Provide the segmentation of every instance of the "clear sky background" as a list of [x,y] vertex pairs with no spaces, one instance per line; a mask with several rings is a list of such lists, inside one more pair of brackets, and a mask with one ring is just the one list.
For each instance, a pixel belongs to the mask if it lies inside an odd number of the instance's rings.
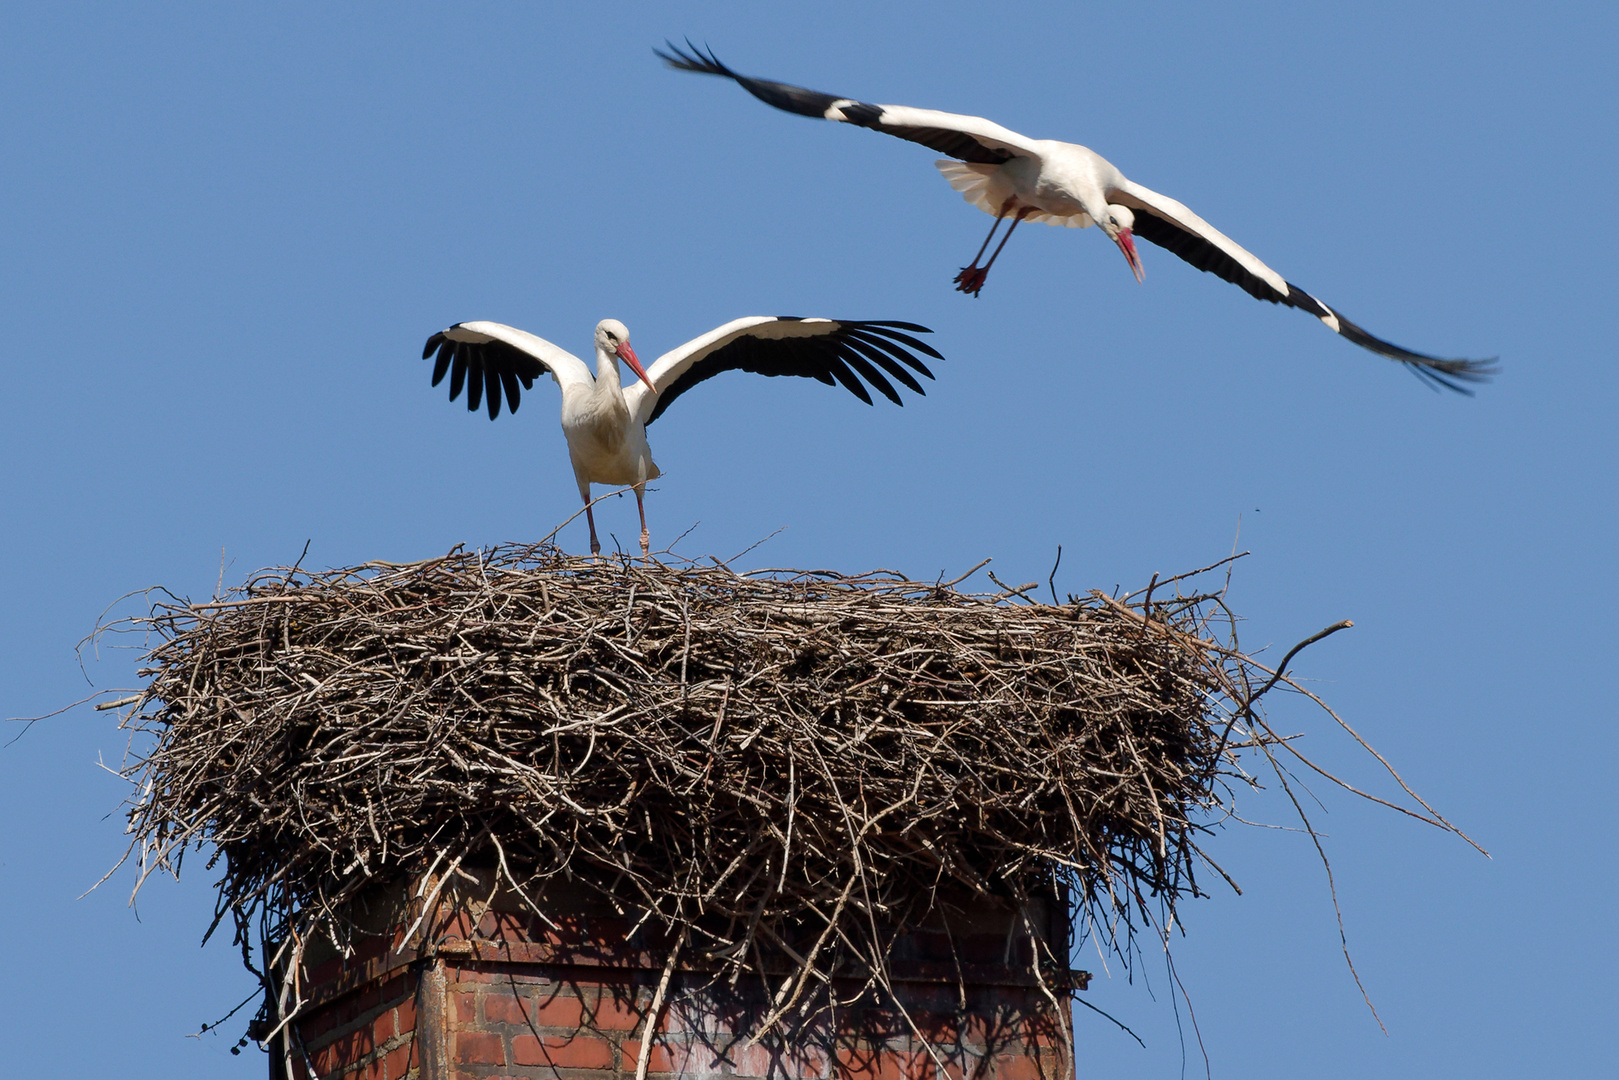
[[[78,659],[74,647],[116,597],[155,584],[199,598],[268,564],[345,565],[539,537],[577,508],[549,382],[495,424],[429,388],[422,339],[456,320],[509,321],[587,357],[596,320],[622,318],[644,358],[746,313],[916,320],[933,327],[946,360],[925,399],[867,408],[839,390],[732,375],[684,397],[650,433],[665,476],[647,502],[655,544],[695,525],[680,551],[728,557],[784,527],[743,563],[954,576],[987,555],[1004,581],[1044,580],[1061,543],[1060,591],[1136,586],[1246,548],[1230,592],[1246,646],[1281,649],[1342,617],[1357,626],[1305,652],[1297,669],[1493,858],[1423,825],[1319,789],[1351,946],[1389,1034],[1380,1033],[1344,967],[1323,874],[1302,835],[1236,827],[1210,847],[1246,890],[1187,905],[1176,957],[1217,1077],[1611,1076],[1614,987],[1614,619],[1597,590],[1616,559],[1615,178],[1619,19],[1612,4],[1521,3],[878,5],[816,4],[526,5],[12,5],[0,43],[0,314],[10,334],[0,411],[0,716],[30,716],[134,679],[127,652]],[[0,1038],[14,1076],[263,1077],[262,1054],[227,1055],[240,1029],[186,1038],[254,988],[224,939],[199,950],[215,880],[198,859],[127,907],[130,871],[79,899],[122,851],[115,717],[82,709],[37,725],[0,753]],[[728,83],[664,70],[650,47],[689,34],[741,71],[870,100],[981,114],[1025,133],[1091,145],[1137,181],[1182,200],[1289,278],[1389,340],[1442,355],[1502,356],[1503,376],[1472,399],[1430,392],[1398,367],[1144,244],[1144,286],[1097,231],[1021,228],[978,300],[950,290],[990,221],[947,188],[925,147],[773,111]],[[1098,1017],[1079,1015],[1080,1075],[1181,1076],[1183,1050],[1161,962],[1096,980],[1087,998],[1142,1034],[1145,1051]],[[1387,789],[1322,716],[1295,698],[1272,702],[1272,722],[1354,778]],[[634,505],[627,497],[597,508],[601,529],[634,546]],[[1284,807],[1265,795],[1244,804],[1258,820],[1285,822]],[[582,520],[561,534],[570,551],[586,549]]]

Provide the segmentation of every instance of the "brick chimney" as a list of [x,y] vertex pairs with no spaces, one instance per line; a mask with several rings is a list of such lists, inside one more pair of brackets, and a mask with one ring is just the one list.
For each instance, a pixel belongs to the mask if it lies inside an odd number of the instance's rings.
[[493,872],[473,870],[442,889],[430,918],[421,918],[422,895],[433,896],[433,881],[377,891],[351,912],[357,945],[347,958],[311,946],[303,989],[306,1004],[272,1047],[271,1080],[285,1080],[287,1061],[300,1080],[452,1080],[503,1078],[594,1080],[635,1077],[649,1010],[659,1000],[646,1074],[655,1080],[679,1076],[838,1080],[1003,1080],[1072,1080],[1068,987],[1083,989],[1088,974],[1063,970],[1035,975],[1031,927],[1057,957],[1067,956],[1066,904],[1039,904],[1028,922],[992,899],[958,896],[928,925],[898,937],[877,991],[846,1008],[872,974],[855,972],[812,987],[788,1021],[754,1044],[745,1036],[769,1010],[791,966],[778,963],[768,986],[754,973],[730,983],[694,958],[668,967],[672,942],[595,899],[564,902],[548,892],[545,921],[496,884]]

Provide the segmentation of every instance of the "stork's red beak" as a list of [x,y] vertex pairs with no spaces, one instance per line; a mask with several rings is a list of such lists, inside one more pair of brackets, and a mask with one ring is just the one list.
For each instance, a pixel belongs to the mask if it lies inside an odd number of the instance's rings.
[[647,385],[649,389],[656,390],[629,343],[624,341],[616,349],[617,356],[626,362],[639,378]]
[[1131,229],[1124,228],[1119,230],[1116,240],[1117,245],[1126,258],[1138,282],[1142,282],[1144,278],[1144,272],[1142,264],[1133,242]]

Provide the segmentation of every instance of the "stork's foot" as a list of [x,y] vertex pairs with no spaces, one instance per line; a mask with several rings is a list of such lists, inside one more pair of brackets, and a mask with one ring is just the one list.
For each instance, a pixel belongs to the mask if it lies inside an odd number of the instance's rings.
[[962,269],[954,279],[958,291],[977,296],[987,279],[988,267],[982,268],[975,266],[970,266]]

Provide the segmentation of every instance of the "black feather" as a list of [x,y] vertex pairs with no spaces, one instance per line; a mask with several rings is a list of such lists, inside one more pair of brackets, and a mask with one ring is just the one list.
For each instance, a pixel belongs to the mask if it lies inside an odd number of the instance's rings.
[[858,327],[865,329],[881,327],[897,329],[919,333],[931,333],[930,328],[919,324],[901,321],[877,320],[868,320],[855,323],[844,324]]
[[840,353],[840,359],[861,375],[876,389],[895,404],[903,407],[903,401],[890,383],[867,359],[853,348],[847,345]]
[[917,393],[925,395],[925,391],[912,375],[890,357],[870,344],[851,334],[847,340],[848,347],[859,352],[869,360],[875,363],[908,388]]
[[520,394],[518,374],[510,370],[501,370],[500,377],[504,388],[508,412],[515,414],[518,408],[520,400]]
[[[882,324],[868,323],[854,324],[853,328],[856,332],[894,340],[941,361],[944,357],[933,346],[911,335],[889,328],[880,328]],[[932,332],[923,327],[922,332]]]
[[489,417],[492,421],[499,415],[501,404],[501,382],[499,373],[492,368],[485,368],[485,377],[486,397]]
[[439,332],[432,335],[428,338],[424,347],[422,355],[422,359],[426,360],[428,356],[446,340],[443,333]]
[[868,405],[874,404],[870,394],[856,376],[840,360],[827,366],[829,373],[848,390]]
[[474,351],[469,348],[469,376],[467,382],[467,391],[468,395],[467,408],[469,412],[477,412],[481,404],[484,383],[482,366]]
[[897,343],[867,332],[851,331],[850,338],[882,351],[902,363],[910,366],[929,379],[934,379],[934,376],[927,366],[913,356]]
[[467,372],[467,362],[463,346],[458,343],[454,353],[451,372],[449,398],[452,402],[460,395]]
[[442,340],[438,346],[438,353],[433,372],[432,385],[437,386],[442,380],[453,357],[454,349],[447,340]]

